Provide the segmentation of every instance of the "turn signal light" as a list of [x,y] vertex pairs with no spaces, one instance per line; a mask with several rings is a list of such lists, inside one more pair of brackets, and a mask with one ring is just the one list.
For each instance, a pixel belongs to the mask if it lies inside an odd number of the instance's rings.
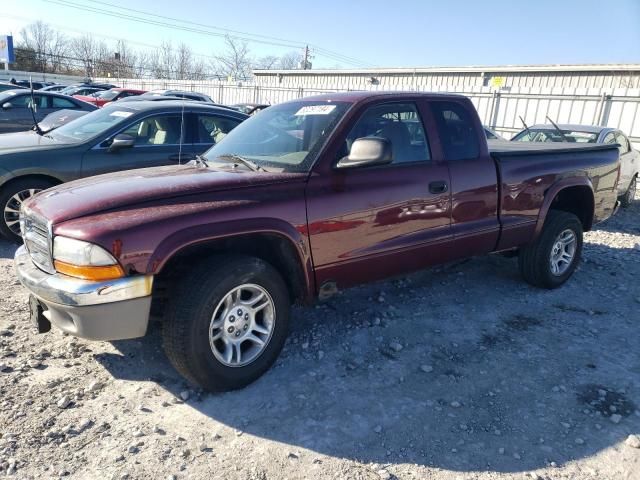
[[89,280],[99,281],[116,279],[124,276],[124,272],[120,265],[96,266],[80,266],[67,263],[58,260],[54,260],[54,265],[57,272],[73,277]]

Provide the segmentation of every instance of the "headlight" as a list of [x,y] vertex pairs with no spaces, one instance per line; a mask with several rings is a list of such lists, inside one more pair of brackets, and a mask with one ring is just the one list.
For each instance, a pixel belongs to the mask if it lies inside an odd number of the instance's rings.
[[124,276],[124,272],[116,259],[102,247],[83,241],[60,236],[55,236],[53,243],[53,256],[55,269],[60,273],[79,278],[91,280],[107,280],[117,278]]

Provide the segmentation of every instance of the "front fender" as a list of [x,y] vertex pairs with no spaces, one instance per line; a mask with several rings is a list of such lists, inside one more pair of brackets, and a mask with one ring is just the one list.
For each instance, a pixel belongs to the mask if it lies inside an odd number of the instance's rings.
[[280,219],[272,218],[254,218],[196,225],[178,231],[173,233],[159,243],[149,258],[144,273],[152,275],[159,273],[169,260],[186,248],[218,240],[253,234],[271,234],[280,236],[292,245],[298,256],[297,261],[301,267],[305,283],[304,289],[309,299],[315,295],[315,284],[312,260],[309,249],[308,239],[292,225]]

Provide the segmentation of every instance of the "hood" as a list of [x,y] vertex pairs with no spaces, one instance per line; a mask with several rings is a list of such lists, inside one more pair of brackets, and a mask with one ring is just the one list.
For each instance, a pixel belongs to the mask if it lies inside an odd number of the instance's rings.
[[0,154],[4,154],[25,151],[43,149],[47,148],[68,146],[67,144],[63,144],[45,136],[42,136],[33,131],[29,130],[28,131],[12,133],[8,133],[0,135]]
[[33,197],[25,206],[56,224],[84,216],[111,210],[160,200],[165,201],[172,198],[191,195],[294,181],[303,181],[308,175],[304,173],[279,173],[251,172],[247,170],[217,170],[194,164],[132,170],[90,177],[57,186]]

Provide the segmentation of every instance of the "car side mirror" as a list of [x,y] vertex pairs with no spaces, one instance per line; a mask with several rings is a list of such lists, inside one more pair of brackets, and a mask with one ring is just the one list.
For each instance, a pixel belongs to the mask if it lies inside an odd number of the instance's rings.
[[2,108],[3,110],[7,110],[12,108],[12,104],[9,102],[5,102],[7,103],[2,104]]
[[388,139],[379,137],[367,137],[356,139],[352,145],[350,154],[339,160],[336,166],[337,169],[353,168],[375,166],[388,164],[392,162],[392,148],[391,143]]
[[112,152],[120,150],[124,148],[129,148],[134,146],[135,142],[135,138],[130,135],[120,133],[122,134],[118,134],[113,138],[108,150]]

